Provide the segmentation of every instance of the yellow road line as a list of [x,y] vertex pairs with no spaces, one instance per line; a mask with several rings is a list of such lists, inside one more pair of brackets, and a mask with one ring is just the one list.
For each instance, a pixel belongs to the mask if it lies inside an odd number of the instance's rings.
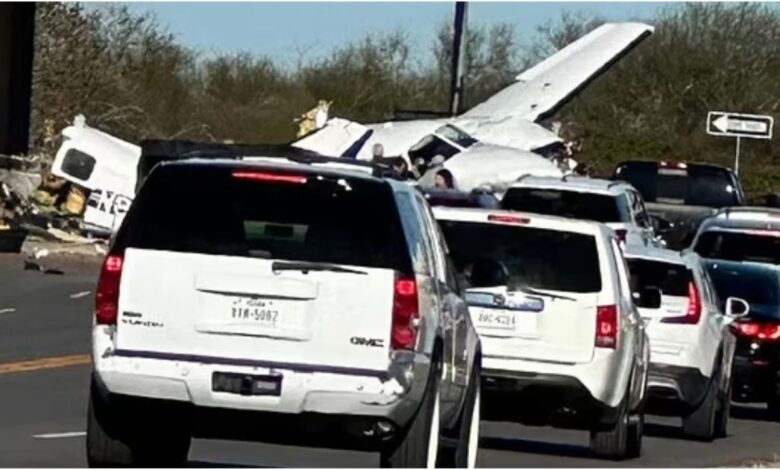
[[24,372],[81,365],[85,365],[91,363],[91,356],[86,353],[81,355],[74,355],[55,357],[24,361],[0,364],[0,375],[13,373]]

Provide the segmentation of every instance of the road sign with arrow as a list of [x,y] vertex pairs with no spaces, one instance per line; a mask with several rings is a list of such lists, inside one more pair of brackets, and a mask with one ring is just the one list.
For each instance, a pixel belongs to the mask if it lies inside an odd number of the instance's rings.
[[761,115],[739,114],[723,112],[716,112],[712,111],[708,113],[707,126],[707,133],[713,135],[765,139],[772,139],[773,120],[773,116]]
[[773,116],[763,115],[742,114],[714,111],[710,111],[707,117],[707,134],[718,136],[736,137],[735,171],[738,175],[739,167],[739,159],[741,138],[766,139],[771,139],[772,135],[774,120]]

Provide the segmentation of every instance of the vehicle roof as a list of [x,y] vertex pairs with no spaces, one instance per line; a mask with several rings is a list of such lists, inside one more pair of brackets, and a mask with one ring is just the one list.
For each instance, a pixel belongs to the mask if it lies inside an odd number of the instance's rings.
[[[514,225],[560,231],[580,233],[606,237],[613,236],[613,231],[603,224],[590,221],[553,216],[496,209],[466,208],[458,208],[435,206],[433,210],[435,218],[439,220],[471,222],[500,225]],[[528,220],[527,223],[518,224],[487,219],[489,215],[511,217]]]
[[662,166],[667,163],[672,167],[677,164],[683,164],[689,167],[692,166],[703,168],[707,168],[723,170],[731,172],[731,168],[724,166],[706,162],[670,161],[669,162],[652,160],[627,160],[616,165],[616,169],[625,165],[636,164],[654,164],[657,166]]
[[723,208],[713,215],[703,220],[700,227],[702,231],[715,228],[742,228],[749,229],[753,228],[780,229],[780,209],[764,207],[743,206]]
[[[182,166],[187,167],[206,167],[248,169],[262,169],[293,170],[305,173],[318,174],[336,177],[341,176],[346,176],[353,178],[377,181],[392,181],[388,179],[373,176],[371,167],[354,165],[347,160],[342,164],[337,162],[327,163],[300,163],[282,158],[257,156],[259,157],[245,157],[240,159],[224,158],[194,158],[161,162],[159,166],[172,167]],[[409,186],[401,184],[405,187]]]
[[623,194],[626,190],[633,187],[629,183],[622,181],[615,181],[604,179],[575,176],[570,176],[561,178],[551,177],[526,176],[520,179],[509,188],[536,188],[555,189],[587,193],[606,194],[616,196]]
[[689,267],[693,267],[701,263],[701,257],[696,253],[692,251],[686,251],[682,252],[658,247],[631,245],[627,245],[624,249],[624,257],[634,259],[642,259],[680,265],[685,265]]

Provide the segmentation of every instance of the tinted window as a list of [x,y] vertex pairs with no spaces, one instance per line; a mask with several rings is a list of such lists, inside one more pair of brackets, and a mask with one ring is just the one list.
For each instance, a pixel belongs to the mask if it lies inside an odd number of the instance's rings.
[[321,262],[394,269],[408,273],[411,269],[404,236],[391,188],[387,184],[363,179],[309,178],[306,183],[260,181],[236,178],[228,168],[212,166],[202,167],[176,165],[156,168],[152,173],[136,199],[118,235],[117,246],[157,250]]
[[776,264],[780,264],[780,237],[771,235],[762,235],[754,233],[714,231],[708,231],[700,235],[694,249],[701,257],[739,261],[751,261]]
[[636,290],[650,287],[660,289],[663,294],[670,296],[686,297],[688,294],[688,287],[693,278],[692,274],[688,268],[683,265],[639,259],[629,259],[627,260],[632,280],[632,287]]
[[528,188],[510,188],[501,202],[502,208],[511,210],[589,220],[605,223],[629,221],[630,217],[629,209],[623,198],[607,195],[552,189]]
[[691,165],[684,169],[672,169],[660,168],[656,162],[636,162],[622,165],[617,169],[614,178],[626,181],[635,187],[641,194],[646,202],[653,202],[671,204],[706,206],[716,208],[740,204],[739,189],[735,185],[732,173],[725,169]]
[[599,292],[601,288],[600,267],[596,243],[593,236],[534,228],[498,225],[470,222],[439,221],[456,269],[467,282],[466,287],[487,287],[496,285],[494,279],[500,278],[503,271],[508,277],[507,285],[583,293]]
[[85,153],[75,149],[69,149],[66,153],[62,163],[62,171],[69,175],[84,181],[88,180],[94,170],[96,159]]
[[709,273],[722,304],[729,297],[736,297],[744,299],[751,305],[751,312],[767,315],[780,316],[780,297],[777,273],[771,269],[762,269],[754,266],[734,267],[715,264],[709,266]]

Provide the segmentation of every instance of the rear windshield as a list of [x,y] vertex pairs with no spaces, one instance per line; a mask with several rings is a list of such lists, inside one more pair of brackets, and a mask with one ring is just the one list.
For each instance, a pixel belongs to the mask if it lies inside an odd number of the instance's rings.
[[636,188],[644,198],[645,202],[671,204],[702,206],[717,208],[728,206],[739,205],[741,202],[732,177],[732,173],[725,169],[691,165],[684,169],[661,168],[656,162],[638,162],[621,165],[617,170],[613,178],[626,181]]
[[751,309],[761,314],[771,313],[780,317],[780,312],[776,307],[780,306],[780,299],[778,279],[777,274],[770,269],[762,269],[758,267],[731,267],[714,264],[707,268],[714,286],[722,303],[729,297],[735,297],[743,299],[751,305]]
[[623,198],[607,195],[552,189],[530,188],[510,188],[501,202],[502,209],[588,220],[604,223],[630,221],[630,214],[627,207],[621,203]]
[[687,297],[688,293],[688,287],[693,278],[691,271],[683,265],[641,259],[629,258],[627,261],[630,271],[632,282],[632,287],[636,290],[643,288],[656,288],[661,290],[662,294],[669,296]]
[[694,248],[699,255],[706,258],[721,259],[736,261],[749,261],[776,264],[780,264],[780,236],[741,232],[707,231],[700,235]]
[[[491,287],[502,285],[499,280],[504,279],[507,285],[581,293],[601,292],[600,266],[595,238],[589,235],[533,228],[471,222],[439,221],[451,253],[452,260],[458,272],[468,287]],[[565,265],[570,269],[562,269]]]
[[155,169],[142,188],[120,230],[117,246],[167,251],[319,262],[393,269],[410,273],[411,266],[404,236],[391,188],[387,184],[363,179],[309,178],[307,182],[264,181],[256,179],[246,179],[246,175],[269,170],[243,170],[245,178],[236,177],[231,169],[214,166],[201,167],[174,165]]

